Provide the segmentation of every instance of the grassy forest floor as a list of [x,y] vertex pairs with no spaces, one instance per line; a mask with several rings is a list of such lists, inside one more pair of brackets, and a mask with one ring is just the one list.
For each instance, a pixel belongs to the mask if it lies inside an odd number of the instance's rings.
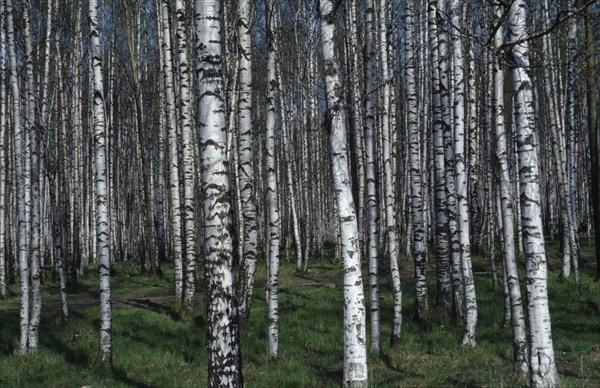
[[[57,284],[48,276],[44,285],[44,309],[40,331],[40,349],[37,355],[27,358],[13,355],[18,345],[18,284],[10,285],[11,297],[0,302],[0,386],[34,386],[55,387],[108,386],[159,387],[204,386],[206,379],[206,357],[201,294],[194,318],[187,321],[177,320],[172,296],[171,268],[165,264],[166,279],[137,274],[137,268],[118,266],[112,278],[113,303],[114,370],[110,372],[94,370],[94,362],[98,347],[99,312],[95,298],[97,294],[97,277],[92,273],[82,278],[79,284],[69,291],[70,319],[65,324],[61,321]],[[383,350],[380,356],[369,355],[369,373],[371,386],[528,386],[511,378],[512,353],[511,330],[503,324],[503,300],[501,286],[494,292],[486,258],[474,257],[479,318],[477,329],[477,348],[465,349],[460,346],[462,328],[434,315],[430,327],[424,328],[414,322],[414,300],[412,289],[412,266],[401,260],[404,318],[401,343],[392,349],[389,345],[392,299],[386,262],[381,264],[382,284],[382,316]],[[282,258],[280,289],[280,351],[278,360],[270,361],[266,354],[265,266],[263,261],[257,272],[257,285],[251,319],[241,335],[245,384],[252,387],[303,387],[340,386],[343,368],[341,264],[331,259],[314,259],[307,274],[296,274],[293,262],[287,262],[284,254]],[[550,271],[549,288],[554,346],[562,387],[600,387],[600,283],[593,283],[594,266],[593,249],[585,236],[581,238],[583,268],[581,285],[577,289],[572,278],[565,281],[558,280],[559,259],[557,244],[549,243]],[[433,263],[430,263],[430,299],[433,307],[435,295]]]

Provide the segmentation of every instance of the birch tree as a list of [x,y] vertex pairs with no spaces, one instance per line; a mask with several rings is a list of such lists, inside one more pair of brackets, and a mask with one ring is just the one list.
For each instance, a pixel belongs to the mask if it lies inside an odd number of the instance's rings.
[[407,110],[407,117],[410,172],[410,196],[412,221],[412,240],[414,267],[415,287],[417,302],[417,318],[422,321],[427,320],[427,288],[424,267],[426,260],[426,244],[422,189],[421,153],[420,147],[422,143],[418,126],[417,95],[415,71],[416,58],[414,49],[415,41],[415,27],[413,2],[408,0],[406,9],[405,24],[406,31],[405,52],[407,63],[405,68],[406,76]]
[[371,339],[370,351],[380,353],[381,343],[378,275],[379,251],[379,215],[376,176],[376,166],[375,131],[376,123],[375,110],[376,96],[375,81],[377,68],[376,63],[377,59],[375,27],[375,11],[374,0],[366,0],[365,7],[366,53],[366,86],[364,126],[365,140],[367,193],[368,239],[369,275],[369,300]]
[[[6,177],[8,172],[6,164],[7,146],[6,142],[7,134],[7,111],[6,106],[8,98],[6,83],[1,81],[0,86],[0,179],[0,298],[6,298],[7,294],[6,269],[6,240],[5,235],[6,221],[6,210],[5,206],[6,202]],[[5,6],[3,2],[0,6],[0,53],[6,53],[5,14]],[[0,72],[6,75],[6,56],[2,55],[0,59]]]
[[185,244],[184,279],[183,300],[182,304],[184,313],[190,310],[195,292],[196,268],[196,251],[194,203],[194,144],[192,132],[192,109],[190,72],[188,62],[187,39],[187,29],[185,19],[185,4],[183,0],[176,0],[176,11],[177,29],[176,33],[178,52],[178,69],[180,93],[180,123],[182,130],[182,148],[184,200],[184,222]]
[[276,115],[275,99],[279,88],[277,79],[275,62],[276,58],[276,17],[275,13],[276,7],[276,0],[268,0],[267,5],[267,79],[268,83],[266,129],[266,144],[265,148],[266,154],[267,190],[268,224],[267,232],[269,236],[267,293],[268,297],[268,354],[271,359],[277,357],[279,339],[278,328],[278,320],[279,316],[278,305],[278,290],[280,235],[280,224],[279,207],[277,195],[276,167],[275,158],[275,137]]
[[460,29],[463,23],[463,3],[459,0],[451,0],[452,15],[451,19],[453,28],[451,33],[452,39],[454,99],[454,118],[453,122],[454,126],[454,161],[456,188],[457,218],[460,246],[459,250],[460,254],[461,271],[464,290],[466,321],[465,331],[462,342],[464,346],[475,346],[475,328],[477,321],[477,309],[475,288],[471,262],[470,245],[470,232],[468,198],[468,180],[465,159],[465,85],[463,47]]
[[[432,117],[432,133],[433,143],[435,231],[435,239],[437,292],[436,305],[444,311],[450,310],[452,298],[451,265],[449,241],[449,231],[447,205],[445,165],[443,135],[441,71],[442,71],[440,55],[445,54],[446,37],[439,32],[438,19],[438,9],[437,0],[429,0],[428,5],[429,42],[431,47],[431,77],[432,99],[431,103]],[[420,263],[419,267],[423,275],[419,283],[421,288],[426,294],[422,297],[417,291],[417,306],[423,310],[421,321],[427,319],[427,305],[425,274],[425,263]],[[462,317],[462,309],[455,309],[454,312],[458,319]],[[416,282],[420,279],[416,277]]]
[[[497,172],[499,184],[500,210],[498,214],[501,236],[503,263],[505,281],[508,292],[510,322],[513,334],[514,364],[513,370],[521,378],[526,377],[528,372],[528,353],[525,322],[519,277],[517,269],[513,204],[513,187],[509,168],[507,132],[505,126],[504,91],[504,71],[498,57],[494,57],[493,68],[493,93],[492,98],[494,126],[496,145],[495,153],[499,167]],[[500,25],[494,36],[494,45],[497,50],[503,42],[504,28]],[[503,14],[503,7],[496,5],[495,14],[497,18],[501,18]]]
[[[512,46],[511,52],[515,65],[512,69],[513,87],[515,94],[514,108],[517,133],[516,134],[520,182],[521,202],[521,214],[523,233],[524,252],[526,263],[526,275],[530,344],[530,370],[531,382],[534,387],[553,387],[558,385],[558,375],[555,363],[551,332],[551,325],[548,301],[547,282],[548,273],[540,205],[539,170],[534,110],[533,87],[530,75],[529,49],[528,41]],[[508,17],[510,33],[510,38],[513,42],[527,34],[526,2],[522,0],[515,0],[510,9]]]
[[199,138],[202,170],[202,187],[205,227],[204,236],[207,350],[208,354],[208,387],[232,387],[243,386],[237,301],[235,297],[233,263],[233,244],[229,229],[230,207],[226,132],[224,103],[221,46],[221,2],[213,0],[195,0],[196,53],[198,60],[196,69],[198,80],[197,92],[199,108],[198,112],[200,132]]
[[174,267],[174,279],[176,300],[180,306],[183,299],[183,269],[182,232],[180,201],[180,184],[179,173],[177,129],[174,83],[172,66],[173,66],[171,38],[171,31],[169,18],[170,12],[170,1],[166,0],[161,0],[159,8],[163,31],[162,34],[162,48],[164,57],[163,74],[165,86],[166,120],[168,140],[169,181],[172,251]]
[[398,261],[398,248],[395,205],[395,194],[393,166],[394,160],[392,152],[395,144],[393,139],[395,126],[392,111],[395,107],[391,104],[393,81],[390,76],[388,55],[389,45],[388,39],[387,0],[381,0],[379,9],[380,21],[379,33],[380,41],[381,70],[383,82],[383,100],[381,124],[382,130],[382,152],[384,176],[386,235],[390,265],[393,299],[393,311],[391,343],[395,344],[400,338],[402,318],[402,300],[401,285]]
[[254,274],[256,270],[258,234],[257,223],[256,198],[253,180],[254,173],[252,113],[253,96],[252,89],[253,76],[252,69],[252,53],[251,12],[252,6],[250,0],[239,0],[237,9],[238,22],[239,57],[238,61],[239,83],[239,100],[237,109],[239,132],[239,168],[238,166],[240,196],[243,216],[243,247],[240,272],[240,285],[238,294],[240,317],[243,322],[248,320],[252,302],[254,282]]
[[339,75],[339,66],[335,56],[335,41],[334,43],[336,9],[331,0],[321,0],[318,2],[321,18],[321,39],[324,68],[328,115],[330,124],[330,137],[332,172],[339,223],[341,242],[341,254],[343,262],[344,310],[344,385],[348,387],[367,387],[368,381],[366,350],[365,313],[358,230],[356,215],[350,184],[350,177],[347,157],[346,116],[344,101]]
[[89,0],[90,42],[93,77],[93,126],[95,175],[96,229],[97,253],[99,268],[100,314],[100,349],[98,362],[101,366],[108,367],[112,366],[112,317],[110,279],[110,244],[108,210],[107,171],[106,156],[106,142],[107,136],[105,124],[104,97],[104,91],[102,67],[102,53],[100,47],[100,35],[97,14],[97,0]]
[[15,44],[14,11],[12,0],[6,0],[6,8],[10,72],[10,81],[13,99],[14,154],[15,164],[17,218],[17,250],[20,274],[20,289],[21,293],[20,316],[20,331],[19,354],[27,355],[27,342],[29,331],[30,298],[29,293],[30,289],[29,278],[27,219],[26,214],[25,182],[24,149],[28,146],[25,142],[21,118],[21,97],[18,79],[17,65],[18,61]]

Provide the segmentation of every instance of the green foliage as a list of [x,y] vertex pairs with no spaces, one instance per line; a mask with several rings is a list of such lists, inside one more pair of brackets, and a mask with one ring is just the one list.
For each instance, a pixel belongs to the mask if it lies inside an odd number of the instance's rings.
[[[93,369],[98,347],[98,308],[95,301],[97,282],[94,273],[82,278],[70,297],[72,308],[69,322],[61,323],[56,284],[48,277],[44,286],[46,292],[38,355],[26,358],[12,354],[18,345],[18,300],[14,297],[0,303],[0,386],[116,386],[159,387],[204,386],[206,379],[206,359],[202,296],[190,319],[179,320],[173,300],[160,296],[174,293],[171,285],[172,269],[167,267],[165,279],[135,274],[136,268],[121,268],[112,275],[113,297],[114,370],[110,371]],[[414,302],[411,265],[401,260],[404,316],[401,342],[392,349],[389,345],[393,304],[388,276],[382,280],[381,301],[384,343],[382,354],[368,359],[371,386],[527,386],[511,377],[512,345],[510,328],[503,324],[503,302],[501,288],[493,292],[489,273],[475,272],[479,311],[476,349],[467,349],[459,346],[463,328],[433,314],[431,325],[425,328],[414,321]],[[280,351],[278,360],[269,360],[266,351],[265,267],[258,267],[255,297],[250,321],[242,334],[243,360],[245,383],[251,387],[303,387],[340,386],[343,368],[341,264],[326,259],[312,262],[307,273],[296,273],[294,261],[281,267],[280,312]],[[600,315],[593,307],[600,295],[600,285],[593,282],[593,248],[587,249],[587,241],[582,241],[584,260],[581,286],[576,288],[572,279],[559,280],[557,247],[549,244],[550,275],[550,293],[554,346],[562,385],[569,387],[600,386]],[[434,270],[430,267],[430,295],[432,306],[435,299]],[[476,268],[487,268],[486,258],[475,257]],[[387,262],[382,262],[381,273],[386,276]]]

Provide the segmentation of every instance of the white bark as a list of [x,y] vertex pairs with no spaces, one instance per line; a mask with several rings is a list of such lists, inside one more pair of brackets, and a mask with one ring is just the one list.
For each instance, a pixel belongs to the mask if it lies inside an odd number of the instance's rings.
[[276,23],[275,0],[269,0],[267,4],[267,74],[268,90],[267,94],[266,141],[265,149],[266,153],[267,193],[269,247],[268,252],[268,278],[267,282],[268,308],[268,354],[270,358],[277,358],[279,340],[278,323],[279,316],[278,305],[278,289],[280,237],[280,220],[277,190],[275,152],[276,100],[279,86],[276,74]]
[[457,216],[460,244],[459,248],[463,286],[466,321],[465,331],[462,342],[463,346],[475,346],[475,331],[477,320],[477,312],[476,295],[470,255],[470,232],[468,198],[468,179],[465,160],[465,84],[463,47],[461,33],[458,29],[462,26],[464,4],[459,0],[451,0],[452,16],[452,51],[453,55],[454,115],[453,125],[454,135],[454,152],[457,211]]
[[324,62],[327,105],[331,124],[330,137],[332,157],[332,173],[340,227],[341,247],[344,272],[344,385],[348,387],[366,387],[368,378],[366,350],[365,313],[358,230],[356,215],[350,184],[350,179],[347,156],[346,131],[346,116],[339,76],[339,67],[334,56],[335,50],[334,38],[335,28],[335,15],[333,11],[333,4],[331,0],[320,0],[322,50]]
[[[521,197],[521,210],[524,250],[526,266],[528,312],[530,327],[529,333],[531,342],[530,355],[530,372],[532,387],[553,387],[558,385],[558,375],[555,363],[551,332],[551,325],[548,301],[547,284],[548,273],[540,206],[539,169],[534,117],[533,87],[529,73],[529,55],[528,42],[524,43],[512,47],[512,55],[516,65],[512,70],[513,80],[513,88],[515,92],[515,104],[517,133],[516,137],[518,150]],[[515,0],[509,11],[510,40],[518,39],[526,35],[526,5],[524,0]]]
[[221,48],[221,2],[213,0],[195,0],[195,16],[198,87],[197,93],[199,106],[198,117],[200,129],[200,142],[205,229],[204,236],[207,338],[208,362],[208,387],[234,387],[243,385],[239,336],[238,311],[235,297],[233,263],[233,244],[229,229],[230,208],[228,167],[227,158],[227,137],[225,121]]
[[[436,305],[448,313],[451,305],[452,291],[451,275],[448,218],[446,200],[446,185],[442,117],[440,71],[440,52],[438,36],[437,15],[437,0],[429,0],[428,9],[429,43],[431,47],[431,65],[432,123],[433,161],[435,228],[435,250],[436,258],[437,298]],[[419,261],[422,274],[420,278],[421,289],[426,292],[425,273],[425,266],[421,257]],[[422,307],[423,313],[418,312],[422,321],[427,320],[428,311]],[[420,295],[417,289],[417,301],[422,300],[426,302],[427,298]],[[442,39],[442,44],[446,45],[445,36],[440,35]],[[417,308],[427,305],[417,303]],[[415,279],[418,280],[416,269],[415,265]]]
[[9,55],[10,61],[10,81],[12,90],[13,100],[14,152],[15,163],[17,208],[17,251],[20,273],[21,304],[20,309],[20,334],[19,353],[24,356],[27,352],[27,342],[29,330],[29,312],[30,307],[29,286],[28,237],[26,212],[25,183],[25,164],[24,160],[26,143],[21,120],[21,96],[18,82],[17,63],[18,62],[15,45],[15,34],[13,8],[12,0],[6,0]]
[[112,314],[110,290],[110,248],[108,206],[106,151],[107,134],[105,126],[104,93],[102,67],[102,53],[100,47],[100,35],[97,17],[97,0],[89,0],[90,39],[91,57],[92,62],[94,95],[93,96],[94,140],[95,186],[96,220],[96,235],[99,269],[100,313],[100,346],[99,363],[104,366],[110,366],[112,362]]
[[[0,298],[6,298],[7,294],[6,271],[6,253],[5,249],[6,245],[5,228],[6,210],[5,206],[6,202],[6,178],[8,175],[8,168],[4,162],[6,159],[7,120],[6,112],[7,113],[6,105],[8,100],[6,83],[1,81],[0,86]],[[4,2],[0,6],[0,53],[6,53],[5,14]],[[6,75],[6,57],[4,54],[0,59],[0,72]]]
[[[507,134],[504,121],[504,71],[498,58],[494,58],[493,69],[493,94],[492,98],[496,145],[495,153],[498,160],[498,169],[497,174],[499,182],[499,204],[498,221],[501,226],[504,279],[505,286],[507,290],[510,303],[510,322],[513,334],[514,364],[513,370],[520,377],[524,378],[528,372],[528,363],[527,358],[528,352],[525,322],[519,277],[517,269],[513,204],[513,192],[508,157],[508,147]],[[500,25],[494,37],[494,45],[498,49],[503,41],[503,29]],[[495,6],[496,17],[501,17],[504,9],[500,6]]]
[[178,145],[176,113],[173,72],[173,66],[170,21],[169,23],[170,5],[170,1],[166,0],[162,0],[160,5],[163,33],[163,48],[164,62],[163,75],[165,83],[166,121],[169,147],[168,145],[170,208],[172,249],[174,268],[174,279],[177,304],[181,305],[183,297],[183,263],[182,240],[182,227],[180,203],[180,187],[178,153]]
[[366,0],[365,6],[366,52],[366,86],[364,131],[365,137],[367,195],[368,233],[369,291],[369,302],[371,338],[370,350],[375,353],[379,353],[381,346],[381,332],[379,300],[378,270],[379,256],[379,215],[376,176],[377,159],[375,143],[375,129],[376,125],[375,108],[377,97],[375,86],[375,82],[377,67],[376,63],[377,59],[375,28],[375,15],[374,0]]
[[386,223],[386,235],[390,265],[390,270],[392,283],[393,311],[391,343],[395,344],[400,339],[402,319],[402,300],[401,285],[398,261],[398,245],[396,221],[394,176],[392,167],[393,161],[392,151],[395,145],[393,141],[393,132],[395,132],[395,124],[391,119],[391,111],[395,109],[391,104],[391,91],[394,87],[388,66],[388,21],[386,16],[387,0],[382,0],[379,8],[380,12],[380,25],[379,30],[380,38],[381,71],[384,84],[383,88],[382,124],[382,152],[384,176],[384,188]]
[[192,133],[192,109],[190,72],[188,62],[187,37],[187,29],[185,19],[186,8],[183,0],[177,0],[176,5],[178,64],[178,69],[180,93],[180,124],[182,131],[182,149],[184,200],[184,206],[183,210],[184,220],[185,250],[183,299],[182,305],[184,310],[190,310],[195,292],[196,272],[196,236],[194,212],[195,205],[194,196],[194,150],[195,144]]
[[258,233],[257,224],[256,195],[253,181],[254,175],[252,120],[252,57],[251,14],[252,6],[250,0],[239,0],[238,5],[238,21],[239,57],[238,61],[239,81],[239,102],[237,107],[239,136],[239,165],[238,169],[240,198],[242,203],[243,223],[243,256],[241,260],[240,279],[240,287],[238,295],[240,314],[241,320],[247,320],[251,309],[255,270],[256,272]]

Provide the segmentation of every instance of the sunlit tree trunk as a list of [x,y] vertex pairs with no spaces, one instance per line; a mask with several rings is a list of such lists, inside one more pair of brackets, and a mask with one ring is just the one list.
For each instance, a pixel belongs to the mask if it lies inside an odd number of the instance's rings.
[[221,2],[195,0],[195,17],[198,88],[197,93],[199,106],[198,119],[200,130],[199,138],[202,172],[202,196],[204,203],[204,213],[205,229],[204,236],[207,351],[208,349],[208,387],[232,387],[243,386],[237,301],[235,297],[232,238],[229,233],[230,207],[226,132],[224,103],[221,46]]
[[110,257],[107,179],[106,150],[106,137],[104,102],[104,92],[102,68],[102,55],[100,47],[100,35],[97,17],[97,0],[89,0],[90,40],[94,94],[93,104],[94,142],[95,181],[96,223],[96,236],[98,253],[99,273],[100,308],[100,345],[99,364],[108,367],[112,365],[112,317],[110,279],[110,272],[111,262]]
[[266,111],[266,144],[265,148],[266,154],[267,191],[268,225],[267,232],[269,236],[268,259],[267,301],[268,307],[268,354],[270,358],[277,358],[279,340],[278,323],[279,316],[278,305],[278,289],[280,237],[280,218],[277,191],[275,152],[276,100],[279,85],[276,74],[276,26],[275,0],[268,0],[267,5],[267,74],[268,90]]
[[239,188],[243,217],[243,255],[241,262],[238,298],[239,302],[240,317],[243,322],[248,320],[252,303],[254,276],[256,269],[258,234],[257,224],[256,197],[254,185],[254,158],[252,126],[252,106],[253,102],[252,83],[252,50],[251,19],[252,2],[248,0],[239,0],[238,5],[238,23],[239,57],[238,61],[239,81],[239,101],[237,109],[239,130],[239,166],[238,170],[239,178]]
[[388,22],[386,14],[387,6],[387,0],[382,0],[379,8],[380,20],[379,34],[380,38],[381,72],[383,84],[383,105],[381,109],[382,143],[382,152],[384,176],[384,189],[386,224],[386,237],[389,257],[393,299],[393,311],[391,343],[395,344],[400,338],[402,318],[402,300],[400,276],[398,262],[398,246],[395,205],[395,194],[392,151],[394,147],[393,136],[395,129],[395,124],[391,119],[391,111],[396,108],[391,105],[391,91],[394,87],[392,78],[390,77],[388,53],[389,48],[388,39]]
[[423,207],[421,159],[421,138],[418,126],[418,105],[415,72],[416,61],[414,48],[415,42],[414,36],[415,32],[414,14],[412,0],[407,2],[405,22],[406,30],[405,51],[407,60],[406,71],[407,115],[410,173],[410,195],[412,223],[412,239],[414,266],[417,318],[421,321],[426,321],[428,316],[427,289],[425,273],[426,253],[426,234]]
[[477,313],[476,294],[471,262],[470,243],[470,231],[468,197],[468,179],[465,159],[465,93],[464,58],[461,31],[465,14],[463,1],[458,0],[451,0],[452,16],[452,27],[453,79],[454,94],[453,111],[454,151],[457,210],[457,217],[460,245],[459,250],[463,283],[464,301],[466,317],[466,324],[464,336],[462,342],[464,346],[475,346],[475,331],[477,320]]
[[176,31],[178,54],[178,68],[180,95],[180,123],[182,131],[182,149],[184,201],[183,205],[185,244],[184,277],[183,300],[182,305],[184,312],[189,310],[192,306],[195,291],[196,271],[196,237],[194,211],[195,206],[194,197],[194,150],[195,144],[192,133],[192,109],[190,73],[188,62],[187,39],[188,35],[185,18],[186,8],[183,0],[176,0],[176,7],[177,33]]
[[180,195],[180,187],[178,153],[178,145],[174,83],[170,20],[170,2],[167,0],[161,0],[160,5],[163,33],[163,48],[164,62],[163,75],[165,82],[166,121],[168,137],[168,144],[170,208],[172,249],[174,268],[174,279],[177,304],[181,306],[183,298],[183,263],[182,240],[182,229]]
[[368,378],[366,353],[365,312],[357,220],[350,184],[350,177],[347,157],[346,130],[346,115],[342,90],[339,77],[339,67],[335,57],[335,45],[334,41],[335,27],[335,14],[332,0],[320,0],[322,50],[324,63],[328,113],[331,127],[330,132],[330,142],[332,157],[332,171],[341,241],[341,250],[344,272],[344,385],[348,387],[366,387]]
[[375,110],[377,95],[375,87],[377,52],[375,29],[375,11],[374,0],[366,0],[365,6],[366,54],[366,89],[364,126],[365,140],[367,195],[368,235],[369,288],[370,292],[369,302],[370,316],[371,342],[370,351],[379,353],[381,346],[378,272],[379,254],[379,216],[376,175],[377,159],[376,153],[375,136],[376,123]]
[[25,209],[26,205],[25,193],[26,189],[25,182],[24,149],[28,146],[25,142],[25,138],[21,118],[21,96],[18,81],[17,62],[18,62],[15,44],[14,11],[12,0],[6,0],[6,7],[10,70],[10,82],[12,90],[13,99],[14,155],[15,165],[17,207],[16,211],[17,225],[17,251],[20,274],[21,303],[20,310],[20,335],[19,352],[22,356],[27,354],[27,343],[29,327],[30,299],[29,295],[30,287],[29,281],[28,244],[27,221]]
[[[509,169],[507,132],[505,126],[504,91],[504,70],[501,66],[500,59],[494,56],[493,69],[493,93],[492,97],[493,113],[492,113],[496,144],[495,153],[498,163],[498,169],[496,173],[499,183],[499,202],[498,221],[501,226],[500,231],[501,235],[503,263],[505,282],[508,293],[510,322],[513,334],[514,364],[513,370],[521,378],[526,377],[528,372],[528,363],[527,358],[528,354],[525,322],[519,277],[517,269],[513,204],[513,188]],[[503,27],[500,25],[494,37],[494,44],[497,50],[503,42]],[[503,13],[503,7],[495,6],[495,13],[497,17],[501,17]]]
[[[530,370],[531,382],[534,387],[553,387],[558,385],[558,375],[555,364],[552,340],[547,288],[547,280],[548,274],[540,205],[539,170],[534,118],[533,87],[529,73],[529,54],[528,41],[512,46],[512,55],[516,65],[512,68],[513,87],[515,94],[514,106],[517,131],[516,137],[518,150],[521,197],[521,212],[526,269],[528,312],[530,327],[529,333],[531,342],[530,355]],[[515,0],[510,9],[509,14],[510,40],[516,40],[527,34],[526,15],[526,2],[522,0]]]
[[[431,101],[432,125],[434,180],[435,241],[437,292],[437,306],[449,314],[452,302],[452,289],[451,276],[448,220],[446,204],[446,185],[442,117],[440,73],[440,64],[437,13],[437,0],[428,0],[428,15],[429,43],[431,47]],[[422,288],[426,293],[425,272],[425,266],[420,258],[420,267],[423,272],[423,279],[420,283]],[[417,297],[417,305],[419,309],[419,301],[423,301],[426,307],[427,297]],[[427,314],[421,314],[420,320],[427,320]],[[442,43],[447,44],[443,36]]]

